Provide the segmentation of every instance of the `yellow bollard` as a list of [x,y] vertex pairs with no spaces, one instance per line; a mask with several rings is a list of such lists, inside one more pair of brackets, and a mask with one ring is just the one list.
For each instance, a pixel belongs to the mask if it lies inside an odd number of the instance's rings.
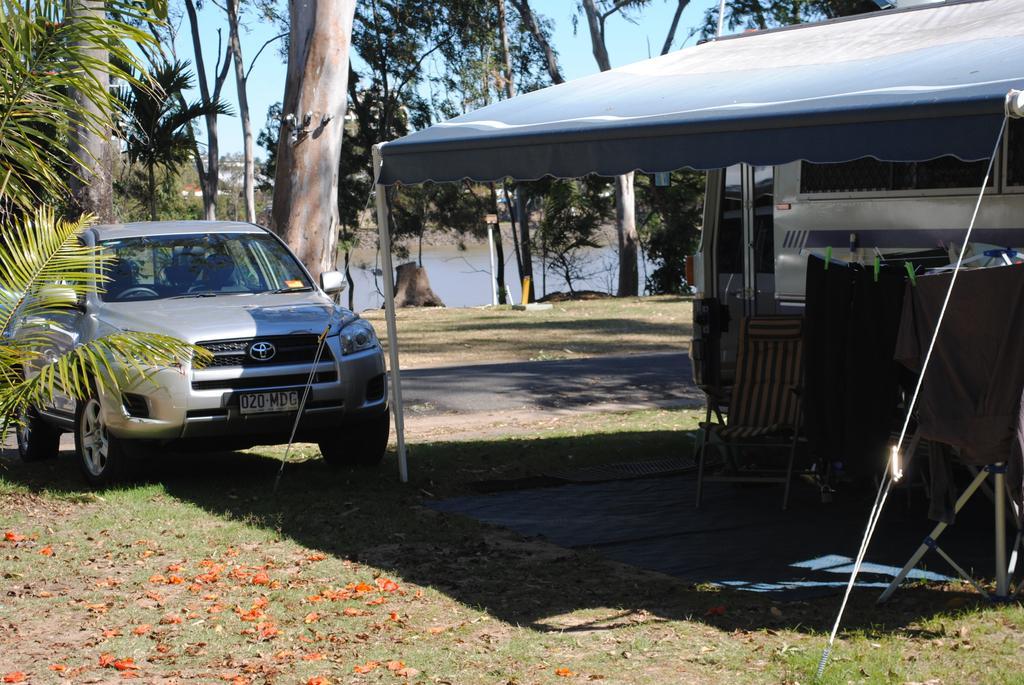
[[529,303],[530,295],[531,280],[529,276],[523,277],[522,290],[522,305],[526,305]]

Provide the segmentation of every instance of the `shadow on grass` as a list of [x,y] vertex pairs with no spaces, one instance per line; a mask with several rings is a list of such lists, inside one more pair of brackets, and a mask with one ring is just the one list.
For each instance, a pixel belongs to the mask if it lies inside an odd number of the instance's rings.
[[[709,587],[705,582],[723,580],[717,568],[697,568],[684,580],[607,560],[599,545],[567,549],[462,516],[432,510],[439,500],[475,494],[473,482],[533,478],[551,469],[672,456],[689,449],[688,435],[674,431],[592,434],[586,436],[416,445],[411,454],[411,483],[397,483],[393,454],[378,470],[333,471],[318,459],[286,465],[279,491],[271,490],[281,461],[264,453],[170,455],[146,467],[147,477],[163,486],[169,494],[215,515],[269,528],[306,547],[376,566],[418,585],[431,587],[466,605],[484,610],[503,621],[539,630],[576,631],[608,630],[650,620],[698,620],[724,631],[771,629],[821,631],[829,629],[839,602],[838,596],[782,602],[769,595]],[[669,503],[681,520],[711,516],[704,536],[661,536],[662,550],[707,552],[709,546],[720,545],[717,556],[724,559],[753,546],[752,573],[783,561],[772,549],[790,549],[805,535],[808,558],[830,549],[852,554],[853,548],[836,550],[837,529],[860,528],[870,495],[853,499],[841,508],[821,506],[807,490],[797,489],[794,506],[786,513],[767,510],[765,502],[778,503],[775,489],[738,490],[724,485],[700,512]],[[976,603],[976,595],[932,585],[901,591],[887,607],[875,608],[876,589],[856,591],[844,626],[883,635],[940,612]],[[32,488],[74,496],[85,492],[69,454],[56,461],[25,465],[5,456],[3,478]],[[541,490],[499,493],[511,501],[520,493],[542,504],[549,497],[556,504],[540,512],[542,518],[569,520],[575,512],[557,505],[559,487]],[[901,538],[919,538],[925,527],[924,518],[896,506],[881,526],[883,533],[901,525],[910,532]],[[625,482],[664,489],[670,478]],[[836,519],[839,511],[856,515],[840,526]],[[604,484],[611,496],[609,510],[616,505],[614,484]],[[648,503],[653,508],[667,504],[662,500]],[[716,515],[730,515],[716,525]]]

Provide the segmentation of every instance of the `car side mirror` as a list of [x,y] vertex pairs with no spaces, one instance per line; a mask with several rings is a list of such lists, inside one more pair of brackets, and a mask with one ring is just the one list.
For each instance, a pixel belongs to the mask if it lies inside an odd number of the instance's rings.
[[54,286],[44,287],[39,294],[41,299],[45,302],[79,311],[85,311],[85,305],[84,298],[79,295],[73,288],[65,286],[56,285]]
[[347,284],[342,273],[338,271],[327,271],[320,274],[321,289],[328,294],[336,294],[344,291],[347,286]]

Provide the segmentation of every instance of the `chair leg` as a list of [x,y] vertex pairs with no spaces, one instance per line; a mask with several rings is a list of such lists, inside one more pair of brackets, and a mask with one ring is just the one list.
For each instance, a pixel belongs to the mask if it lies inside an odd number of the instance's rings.
[[[698,468],[695,503],[695,508],[699,508],[701,504],[702,496],[703,479],[708,438],[708,428],[702,428],[700,439],[697,445],[696,459]],[[705,424],[710,423],[711,409],[710,403],[707,410],[707,419]]]
[[785,479],[782,507],[783,511],[787,510],[795,461],[795,455],[799,438],[799,432],[795,432],[792,444],[790,449]]

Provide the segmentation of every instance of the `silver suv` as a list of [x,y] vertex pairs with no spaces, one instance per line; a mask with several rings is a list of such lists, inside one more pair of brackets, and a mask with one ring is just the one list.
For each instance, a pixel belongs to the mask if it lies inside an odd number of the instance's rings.
[[[92,485],[105,485],[122,476],[131,455],[163,448],[238,449],[258,444],[276,444],[288,441],[305,384],[312,377],[311,389],[299,427],[298,440],[318,443],[325,459],[332,464],[375,465],[384,455],[390,427],[384,356],[372,325],[333,302],[331,295],[344,289],[338,272],[323,273],[319,286],[278,237],[263,228],[239,222],[145,222],[92,227],[83,234],[83,243],[107,249],[114,257],[103,294],[89,296],[79,306],[45,322],[56,352],[116,331],[148,331],[167,335],[207,348],[214,356],[205,368],[165,368],[117,394],[101,389],[84,401],[61,398],[53,406],[30,409],[17,435],[19,452],[27,461],[56,455],[61,432],[73,432],[84,475]],[[314,364],[320,335],[330,325],[319,363]]]

